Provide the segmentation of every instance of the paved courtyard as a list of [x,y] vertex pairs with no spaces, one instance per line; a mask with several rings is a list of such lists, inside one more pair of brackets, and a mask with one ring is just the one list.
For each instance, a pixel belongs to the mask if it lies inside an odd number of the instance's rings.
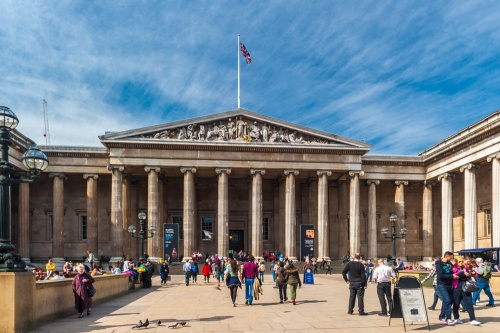
[[[161,287],[159,277],[154,277],[152,289],[141,289],[116,299],[94,307],[91,316],[79,320],[75,314],[37,328],[33,332],[41,333],[52,332],[136,332],[131,327],[140,320],[148,318],[151,323],[147,332],[174,332],[167,326],[179,321],[186,321],[187,325],[174,329],[181,332],[245,332],[249,331],[266,332],[331,332],[404,332],[402,318],[393,318],[389,327],[389,317],[377,316],[380,310],[375,284],[369,285],[365,298],[365,310],[370,316],[347,315],[348,290],[340,275],[315,275],[315,285],[304,285],[298,292],[298,305],[294,306],[289,302],[285,304],[279,304],[278,290],[273,288],[271,276],[267,273],[264,284],[264,295],[251,306],[245,306],[243,289],[238,291],[237,306],[233,308],[230,301],[228,288],[217,289],[213,283],[205,284],[202,277],[198,279],[198,283],[186,287],[180,275],[173,276],[168,286]],[[500,320],[500,307],[492,308],[485,307],[487,298],[483,293],[483,300],[476,309],[476,318],[484,324],[478,327],[470,326],[467,313],[460,313],[465,324],[448,327],[437,321],[438,311],[429,311],[431,330],[454,332],[498,332],[498,324]],[[407,331],[427,331],[427,325],[407,325]],[[432,302],[432,288],[424,288],[427,306]],[[155,325],[158,320],[162,322],[161,326]]]

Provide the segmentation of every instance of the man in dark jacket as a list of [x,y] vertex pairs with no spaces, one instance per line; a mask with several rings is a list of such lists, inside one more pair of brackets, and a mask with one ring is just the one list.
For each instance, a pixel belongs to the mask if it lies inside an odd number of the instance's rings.
[[[349,262],[344,268],[342,272],[342,275],[347,284],[349,285],[350,293],[348,312],[348,314],[353,314],[353,309],[355,305],[356,295],[358,299],[358,305],[359,315],[368,315],[364,310],[364,292],[367,287],[367,283],[365,269],[364,265],[360,261],[360,253],[355,253],[354,260]],[[347,273],[349,276],[348,278]]]
[[440,293],[442,297],[442,307],[441,312],[439,316],[439,320],[444,323],[450,326],[454,325],[454,321],[452,320],[451,316],[453,293],[452,283],[454,279],[458,279],[458,276],[453,273],[452,265],[450,261],[453,259],[453,253],[449,251],[444,253],[443,258],[438,260],[435,262],[437,286]]

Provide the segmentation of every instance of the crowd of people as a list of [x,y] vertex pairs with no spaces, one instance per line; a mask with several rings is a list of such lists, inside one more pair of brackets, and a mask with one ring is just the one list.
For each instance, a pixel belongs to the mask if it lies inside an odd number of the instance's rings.
[[[442,258],[437,258],[429,273],[420,283],[424,283],[433,277],[434,295],[434,300],[429,309],[435,310],[439,299],[443,302],[438,319],[444,324],[451,326],[464,323],[460,317],[460,312],[468,313],[470,325],[477,326],[481,324],[475,317],[475,306],[483,289],[488,298],[487,307],[495,307],[494,298],[491,292],[489,282],[492,272],[498,271],[496,266],[484,262],[483,258],[455,258],[452,252],[446,251]],[[362,263],[360,255],[356,254],[352,259],[347,260],[342,273],[343,278],[349,286],[350,295],[347,314],[354,314],[354,308],[357,297],[359,315],[366,315],[364,307],[364,291],[372,281],[377,282],[377,293],[381,308],[379,315],[384,316],[390,315],[393,304],[391,292],[391,283],[397,282],[397,272],[407,269],[402,260],[398,257],[393,266],[388,266],[383,259],[378,259],[376,267],[370,260]]]

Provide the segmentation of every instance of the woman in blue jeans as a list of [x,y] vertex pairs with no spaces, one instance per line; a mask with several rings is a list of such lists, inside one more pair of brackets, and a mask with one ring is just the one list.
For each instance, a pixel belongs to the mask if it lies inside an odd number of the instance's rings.
[[245,287],[245,294],[246,300],[245,304],[252,305],[253,299],[253,290],[254,280],[257,276],[258,272],[258,268],[254,261],[255,259],[253,255],[248,255],[248,261],[243,265],[242,274],[242,279],[244,279]]

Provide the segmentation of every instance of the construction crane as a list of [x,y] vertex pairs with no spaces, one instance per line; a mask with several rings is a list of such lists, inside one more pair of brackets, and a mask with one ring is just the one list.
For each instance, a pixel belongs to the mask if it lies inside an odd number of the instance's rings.
[[46,141],[46,145],[51,145],[50,134],[49,128],[48,109],[47,101],[44,98],[43,101],[43,107],[44,117],[45,129],[44,136]]

